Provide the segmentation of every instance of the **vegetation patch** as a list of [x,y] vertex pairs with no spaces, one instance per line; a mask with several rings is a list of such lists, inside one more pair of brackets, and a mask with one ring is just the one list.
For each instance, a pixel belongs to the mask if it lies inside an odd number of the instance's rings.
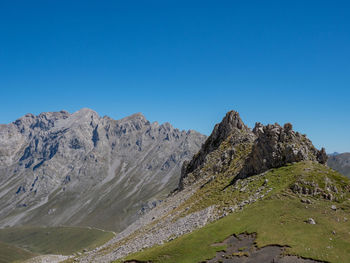
[[84,249],[92,249],[106,242],[114,236],[113,232],[108,232],[90,228],[74,227],[32,227],[20,227],[0,229],[0,241],[9,245],[9,249],[7,253],[11,253],[10,251],[13,247],[24,250],[30,251],[32,254],[29,255],[38,254],[56,254],[69,255],[76,252],[81,251]]
[[0,263],[14,262],[17,261],[23,261],[33,257],[37,255],[23,249],[17,247],[13,245],[1,242],[0,243]]

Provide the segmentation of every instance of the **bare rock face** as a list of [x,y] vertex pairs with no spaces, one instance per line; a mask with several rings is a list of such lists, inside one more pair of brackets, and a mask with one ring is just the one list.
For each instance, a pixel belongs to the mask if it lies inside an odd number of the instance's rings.
[[36,116],[28,114],[8,125],[0,125],[0,227],[29,224],[44,225],[74,225],[93,226],[118,231],[124,228],[139,217],[137,213],[144,203],[164,197],[171,190],[175,188],[179,179],[181,166],[184,160],[189,160],[199,149],[206,137],[194,131],[179,131],[167,123],[161,125],[147,121],[142,114],[135,114],[120,120],[114,120],[108,117],[101,117],[95,112],[89,109],[83,109],[72,114],[65,111],[40,114]]
[[304,161],[308,160],[315,161],[325,164],[327,160],[327,156],[324,147],[320,151],[315,148],[310,140],[304,135],[293,131],[292,126],[289,122],[282,127],[277,124],[272,125],[270,124],[265,126],[260,123],[256,123],[253,131],[257,138],[253,146],[250,156],[240,174],[239,177],[246,177],[251,175],[258,174],[272,168],[277,168],[285,165],[289,163]]
[[[324,148],[317,150],[306,136],[294,131],[291,123],[287,123],[283,127],[278,124],[270,124],[265,126],[260,123],[256,123],[254,129],[250,130],[243,122],[240,118],[238,112],[232,111],[227,113],[222,122],[216,125],[212,133],[203,145],[198,154],[196,154],[190,162],[185,162],[183,166],[179,186],[180,190],[195,181],[199,178],[220,172],[231,170],[238,172],[230,175],[236,180],[244,178],[261,173],[269,169],[281,167],[289,163],[304,161],[308,160],[318,162],[324,165],[327,161],[327,156]],[[235,158],[234,170],[230,165]]]

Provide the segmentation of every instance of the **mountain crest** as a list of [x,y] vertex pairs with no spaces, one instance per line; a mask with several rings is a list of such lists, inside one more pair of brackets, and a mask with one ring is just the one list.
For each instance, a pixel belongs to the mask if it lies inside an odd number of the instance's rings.
[[273,124],[269,124],[265,126],[260,123],[256,123],[253,132],[257,137],[253,145],[252,150],[243,168],[237,178],[242,178],[261,173],[272,168],[278,168],[290,163],[304,161],[314,161],[323,164],[327,163],[327,156],[324,148],[317,150],[312,143],[306,136],[294,131],[292,124],[287,123],[282,127],[277,123]]
[[[63,224],[96,226],[119,231],[138,217],[137,212],[143,203],[155,197],[160,198],[178,184],[181,166],[184,160],[189,160],[200,147],[206,137],[198,133],[181,132],[168,124],[160,125],[152,124],[140,113],[118,120],[107,117],[101,117],[92,109],[84,108],[72,114],[63,111],[42,113],[38,115],[28,114],[13,123],[0,126],[0,184],[9,182],[6,192],[0,191],[0,226],[28,224],[42,224],[46,225]],[[106,204],[102,218],[100,208]]]
[[[239,113],[235,111],[229,111],[220,123],[216,124],[211,135],[210,135],[206,141],[202,146],[200,151],[196,154],[190,162],[185,161],[182,168],[182,172],[180,181],[179,185],[179,189],[183,188],[185,184],[196,179],[190,179],[188,175],[203,166],[207,162],[207,158],[211,153],[216,151],[220,146],[224,142],[228,142],[232,146],[229,151],[228,149],[227,156],[232,156],[234,153],[234,145],[244,142],[251,142],[255,139],[255,135],[252,132],[244,123],[240,117]],[[195,178],[199,175],[194,175]]]
[[[235,172],[231,172],[231,176],[236,180],[261,173],[269,169],[281,167],[289,163],[304,161],[314,161],[323,164],[327,163],[327,156],[324,148],[317,150],[306,136],[294,131],[292,124],[286,123],[283,127],[276,123],[265,125],[257,122],[252,132],[243,122],[236,111],[231,111],[226,114],[221,123],[217,124],[199,152],[193,158],[190,162],[184,162],[179,187],[181,190],[187,184],[191,184],[192,182],[209,174],[230,170],[234,166]],[[201,171],[202,167],[206,167],[205,171]]]

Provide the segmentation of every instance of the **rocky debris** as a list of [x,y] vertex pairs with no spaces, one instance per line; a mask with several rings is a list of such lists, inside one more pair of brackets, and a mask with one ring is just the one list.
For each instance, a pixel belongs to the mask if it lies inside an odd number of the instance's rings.
[[[47,225],[87,225],[120,231],[139,217],[137,213],[145,202],[166,196],[166,191],[170,191],[177,186],[183,161],[188,160],[199,150],[206,137],[194,131],[181,131],[172,127],[169,123],[151,123],[140,113],[118,120],[114,120],[108,117],[101,117],[91,109],[82,109],[72,114],[65,111],[40,114],[36,116],[28,114],[12,123],[0,126],[0,183],[3,187],[0,191],[0,226],[11,226],[24,224]],[[103,206],[103,215],[99,212]]]
[[[155,208],[151,210],[111,240],[102,246],[86,253],[80,257],[75,259],[80,262],[109,262],[116,260],[129,254],[135,252],[175,239],[180,236],[201,227],[214,220],[214,207],[209,207],[205,209],[188,215],[184,217],[179,216],[186,208],[179,209],[180,205],[192,195],[197,188],[189,188],[176,195],[171,195]],[[130,240],[128,236],[134,236]]]
[[57,255],[43,255],[24,261],[27,263],[55,263],[62,262],[70,258],[71,258],[71,256]]
[[301,199],[301,202],[304,203],[308,204],[312,204],[311,200],[309,199]]
[[334,212],[335,211],[337,210],[337,207],[334,205],[332,205],[331,208]]
[[316,223],[314,219],[313,218],[309,218],[305,221],[309,224],[315,225]]
[[151,210],[159,205],[163,200],[152,200],[154,201],[150,201],[141,205],[141,209],[138,212],[139,215],[142,215],[147,213]]
[[337,200],[339,191],[336,186],[331,182],[328,180],[325,184],[325,188],[321,188],[316,182],[311,182],[303,180],[301,180],[291,185],[290,188],[291,189],[293,193],[300,195],[309,196],[314,196],[312,197],[319,196],[330,201]]

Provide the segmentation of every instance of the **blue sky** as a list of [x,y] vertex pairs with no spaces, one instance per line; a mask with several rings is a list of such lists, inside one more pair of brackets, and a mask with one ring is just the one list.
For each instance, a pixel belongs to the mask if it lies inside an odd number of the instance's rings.
[[349,133],[350,129],[350,1],[172,1],[67,1],[63,0],[41,1],[0,0],[0,123],[8,123],[29,112],[36,114],[46,111],[57,111],[63,109],[73,112],[83,107],[92,108],[101,115],[108,115],[116,119],[141,111],[150,121],[169,122],[181,129],[194,129],[209,135],[214,124],[220,121],[226,112],[232,109],[239,111],[244,121],[252,127],[256,121],[267,123],[278,123],[292,122],[295,129],[308,135],[318,147],[325,146],[328,152],[339,151],[350,151]]

